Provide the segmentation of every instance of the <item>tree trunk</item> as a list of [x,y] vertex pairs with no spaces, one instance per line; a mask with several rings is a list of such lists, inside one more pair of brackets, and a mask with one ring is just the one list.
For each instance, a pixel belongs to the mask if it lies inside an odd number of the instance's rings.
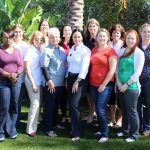
[[67,23],[71,25],[74,30],[76,28],[83,29],[83,20],[84,16],[83,18],[84,8],[84,0],[68,0],[68,10],[67,19]]

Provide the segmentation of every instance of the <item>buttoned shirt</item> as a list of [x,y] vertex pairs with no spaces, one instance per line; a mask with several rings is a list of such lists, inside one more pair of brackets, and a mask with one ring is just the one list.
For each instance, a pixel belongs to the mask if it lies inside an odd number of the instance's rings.
[[90,61],[91,52],[89,48],[87,47],[82,43],[81,45],[80,43],[80,45],[76,47],[75,48],[74,44],[70,50],[69,54],[67,58],[68,66],[68,72],[75,73],[79,73],[78,77],[82,79],[85,79],[86,75],[87,75]]

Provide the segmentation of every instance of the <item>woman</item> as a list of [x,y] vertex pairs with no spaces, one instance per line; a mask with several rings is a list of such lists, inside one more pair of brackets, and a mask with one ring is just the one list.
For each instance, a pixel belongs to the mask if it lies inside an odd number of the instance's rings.
[[[84,41],[84,43],[91,51],[95,46],[95,39],[97,32],[100,27],[99,23],[96,19],[92,18],[88,20],[86,30],[86,34],[85,32],[86,37]],[[91,97],[90,93],[89,78],[89,74],[88,74],[85,81],[86,81],[86,93],[88,102],[89,110],[89,114],[87,118],[87,123],[91,123],[93,120],[93,116],[96,115],[95,112],[95,108],[94,103]]]
[[[114,127],[116,128],[121,127],[122,123],[122,116],[121,111],[118,106],[119,104],[118,103],[118,102],[115,91],[114,89],[111,95],[110,99],[108,103],[110,110],[110,121],[109,125],[110,127]],[[119,56],[121,48],[123,45],[123,40],[125,33],[125,31],[122,25],[120,24],[116,24],[112,26],[110,30],[110,34],[111,40],[109,44],[110,44],[110,48],[111,46],[116,52],[118,56],[118,58],[121,56]],[[118,119],[116,122],[116,112],[117,106],[118,108]]]
[[135,30],[131,29],[132,30],[127,31],[125,37],[125,42],[122,49],[122,54],[119,61],[118,68],[116,76],[118,91],[118,97],[120,104],[122,112],[122,132],[121,132],[116,135],[121,136],[122,136],[129,131],[128,138],[125,139],[126,142],[133,142],[138,138],[139,134],[139,119],[137,111],[137,104],[140,91],[139,77],[141,74],[143,68],[144,62],[144,53],[137,47],[139,43],[139,40],[137,32]]
[[45,40],[45,46],[47,46],[49,42],[48,37],[48,31],[50,27],[50,26],[49,22],[45,19],[42,19],[39,24],[38,30],[42,32],[44,34],[46,42]]
[[67,57],[65,52],[63,48],[58,45],[60,38],[60,33],[58,29],[59,28],[52,27],[54,28],[50,28],[48,32],[49,41],[49,45],[44,49],[41,60],[41,65],[44,77],[45,77],[46,83],[46,88],[45,86],[46,91],[44,110],[44,116],[45,128],[46,134],[50,137],[54,137],[58,135],[54,132],[54,130],[53,126],[57,125],[57,115],[59,103],[64,85],[64,80],[66,72],[66,61]]
[[[23,28],[20,24],[15,24],[17,25],[13,26],[12,31],[14,32],[14,36],[13,41],[14,41],[13,46],[19,50],[20,50],[21,56],[24,61],[24,59],[25,55],[28,48],[28,44],[25,41],[24,29]],[[22,74],[21,77],[21,89],[18,102],[18,114],[17,123],[16,121],[17,126],[20,126],[20,117],[21,109],[22,101],[25,96],[25,83],[24,85],[25,77],[25,69],[24,69]]]
[[24,59],[25,63],[26,76],[25,77],[25,83],[28,93],[30,100],[30,110],[28,116],[27,128],[26,131],[29,136],[33,137],[37,136],[36,135],[38,120],[40,104],[41,93],[42,75],[42,71],[40,65],[40,58],[42,54],[42,45],[44,44],[45,40],[44,35],[39,31],[37,31],[33,33],[30,39],[30,42],[31,46],[27,52],[27,53]]
[[[140,29],[141,41],[139,45],[139,48],[144,52],[145,58],[145,62],[141,76],[140,75],[141,92],[139,100],[140,105],[140,109],[142,109],[142,105],[144,106],[143,109],[143,114],[141,112],[139,113],[140,121],[140,125],[141,125],[140,129],[143,130],[143,134],[145,136],[150,136],[150,98],[149,100],[150,94],[149,96],[150,92],[150,24],[146,23],[142,25]],[[142,128],[143,125],[143,129]],[[143,119],[142,117],[143,116]]]
[[22,72],[23,68],[23,63],[22,58],[20,54],[19,50],[13,47],[13,42],[14,34],[12,31],[8,30],[7,30],[2,33],[2,47],[0,50],[0,142],[4,141],[5,139],[5,131],[4,127],[6,127],[6,131],[12,140],[13,139],[17,137],[16,123],[18,108],[18,101],[20,90],[21,85],[20,80],[20,76]]
[[90,75],[91,93],[92,97],[95,103],[96,110],[98,119],[99,126],[99,130],[101,133],[100,139],[98,141],[99,143],[103,143],[107,141],[108,139],[108,133],[109,131],[107,123],[107,117],[106,110],[108,101],[110,97],[111,93],[113,89],[114,79],[114,73],[116,69],[117,63],[117,57],[115,50],[108,46],[108,41],[109,43],[110,37],[109,32],[105,29],[101,28],[98,32],[96,38],[96,43],[97,43],[96,47],[92,49],[91,59],[90,68]]
[[[65,24],[67,25],[64,25],[61,31],[61,38],[62,40],[60,44],[64,49],[66,53],[67,57],[68,56],[70,49],[70,38],[72,33],[72,29],[70,25],[69,24]],[[62,121],[60,122],[65,123],[67,118],[66,119],[67,115],[66,112],[67,114],[67,90],[65,86],[64,88],[62,98],[60,102],[60,106],[62,114]],[[70,116],[68,121],[70,122]]]
[[89,66],[91,51],[90,53],[90,49],[83,44],[83,32],[79,29],[74,29],[72,33],[72,34],[71,38],[73,42],[73,46],[72,46],[68,56],[67,58],[68,66],[67,88],[68,92],[70,105],[71,121],[72,134],[73,136],[72,141],[74,141],[79,140],[80,137],[82,132],[81,122],[80,118],[79,103],[82,91],[83,84],[83,80],[84,80],[87,74]]

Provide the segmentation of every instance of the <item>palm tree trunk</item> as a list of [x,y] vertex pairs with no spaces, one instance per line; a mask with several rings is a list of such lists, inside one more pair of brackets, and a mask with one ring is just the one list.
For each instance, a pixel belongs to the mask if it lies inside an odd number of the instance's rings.
[[83,22],[84,16],[83,18],[84,8],[84,0],[68,0],[68,10],[67,19],[67,23],[71,25],[74,30],[76,28],[83,29]]

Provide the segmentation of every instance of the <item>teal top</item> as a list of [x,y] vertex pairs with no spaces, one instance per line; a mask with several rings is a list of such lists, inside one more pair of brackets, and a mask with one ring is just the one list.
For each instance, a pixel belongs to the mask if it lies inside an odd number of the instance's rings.
[[[118,75],[119,81],[123,84],[125,84],[129,79],[130,81],[130,77],[134,74],[134,54],[133,54],[128,57],[121,57],[119,61],[119,67],[118,65],[119,70],[118,71]],[[131,89],[134,90],[138,90],[138,86],[137,82],[135,82],[129,86],[128,85],[128,89],[127,90]]]

